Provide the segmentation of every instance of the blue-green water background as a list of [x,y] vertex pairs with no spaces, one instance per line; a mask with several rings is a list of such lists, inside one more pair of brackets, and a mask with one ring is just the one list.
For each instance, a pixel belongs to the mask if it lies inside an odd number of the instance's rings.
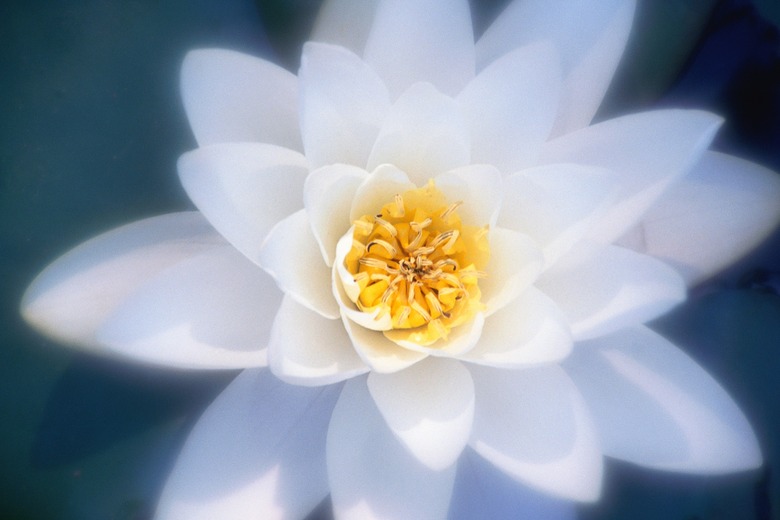
[[[190,207],[174,174],[176,157],[195,146],[178,97],[178,67],[187,49],[219,45],[269,57],[295,70],[297,54],[313,20],[319,1],[93,0],[4,0],[0,6],[0,381],[0,519],[135,520],[150,518],[159,492],[183,439],[202,410],[236,374],[232,372],[180,372],[97,359],[62,348],[29,330],[18,317],[18,302],[27,283],[51,260],[88,237],[131,220]],[[648,471],[609,461],[603,499],[581,510],[586,519],[780,519],[780,478],[776,473],[780,432],[780,240],[776,234],[758,253],[694,290],[689,302],[654,325],[682,345],[731,391],[756,427],[767,461],[763,470],[735,476],[703,478]],[[698,106],[727,115],[730,121],[714,146],[780,169],[780,3],[776,0],[641,0],[636,29],[623,65],[599,118],[655,106]],[[503,0],[473,2],[477,32],[501,8]]]

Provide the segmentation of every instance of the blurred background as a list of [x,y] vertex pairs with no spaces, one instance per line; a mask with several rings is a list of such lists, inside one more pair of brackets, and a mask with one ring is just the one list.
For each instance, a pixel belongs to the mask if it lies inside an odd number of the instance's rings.
[[[317,12],[319,0],[81,0],[4,0],[0,5],[0,475],[0,520],[141,520],[150,519],[163,482],[192,423],[236,373],[175,371],[100,359],[62,348],[28,329],[18,316],[18,303],[28,282],[53,259],[87,238],[128,221],[191,207],[178,183],[174,167],[179,154],[195,146],[178,96],[178,68],[187,50],[200,47],[226,47],[270,58],[295,71],[300,50]],[[584,519],[653,519],[692,520],[780,518],[780,477],[773,471],[780,457],[780,241],[777,232],[758,251],[725,272],[695,288],[688,303],[652,325],[685,348],[732,393],[756,428],[767,462],[762,470],[728,477],[702,478],[647,471],[610,460],[604,497],[598,504],[580,509]],[[635,29],[625,58],[598,119],[654,107],[680,106],[705,108],[729,119],[713,147],[780,170],[780,4],[779,0],[640,0]],[[473,1],[477,34],[500,12],[507,0]]]

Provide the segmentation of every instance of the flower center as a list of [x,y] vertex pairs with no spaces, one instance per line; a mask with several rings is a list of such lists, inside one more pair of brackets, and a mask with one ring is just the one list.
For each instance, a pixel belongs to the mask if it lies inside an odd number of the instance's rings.
[[482,308],[478,280],[486,274],[480,270],[486,265],[489,255],[486,227],[463,226],[457,211],[462,202],[449,203],[431,181],[427,186],[397,195],[376,214],[363,216],[354,222],[353,245],[345,260],[345,266],[359,286],[359,293],[354,302],[364,313],[378,310],[377,319],[390,313],[393,330],[384,333],[392,338],[409,340],[418,344],[429,345],[441,338],[446,338],[451,328],[467,321]]

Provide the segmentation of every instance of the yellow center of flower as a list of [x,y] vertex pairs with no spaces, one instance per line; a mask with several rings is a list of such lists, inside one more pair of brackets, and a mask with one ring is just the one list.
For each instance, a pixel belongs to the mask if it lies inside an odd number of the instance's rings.
[[343,262],[360,289],[355,304],[364,312],[377,312],[376,320],[390,314],[392,328],[384,333],[392,339],[410,341],[420,345],[430,345],[449,334],[450,329],[469,320],[484,307],[480,302],[479,278],[485,276],[483,270],[489,258],[487,228],[463,225],[457,211],[462,202],[449,203],[431,181],[424,187],[398,194],[376,214],[363,216],[354,222],[353,245]]

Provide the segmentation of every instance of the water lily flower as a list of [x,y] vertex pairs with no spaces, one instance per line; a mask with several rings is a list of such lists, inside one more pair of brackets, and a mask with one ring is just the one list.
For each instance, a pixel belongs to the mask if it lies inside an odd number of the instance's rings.
[[[129,224],[89,240],[55,261],[30,285],[21,307],[26,320],[51,338],[92,351],[182,368],[244,369],[208,409],[193,430],[164,489],[156,516],[161,519],[303,518],[329,494],[337,519],[463,518],[462,502],[499,517],[570,517],[575,503],[599,498],[605,456],[664,470],[711,474],[752,469],[762,464],[758,443],[746,418],[721,386],[682,351],[644,324],[683,301],[686,289],[736,259],[761,240],[780,219],[780,183],[773,171],[707,149],[722,119],[698,110],[656,110],[590,124],[625,48],[634,12],[634,1],[519,0],[512,2],[475,43],[467,0],[327,0],[296,75],[265,60],[226,50],[195,50],[185,58],[181,79],[183,102],[199,147],[180,158],[178,176],[198,211],[165,215]],[[496,511],[495,487],[479,481],[504,474],[523,499]]]

